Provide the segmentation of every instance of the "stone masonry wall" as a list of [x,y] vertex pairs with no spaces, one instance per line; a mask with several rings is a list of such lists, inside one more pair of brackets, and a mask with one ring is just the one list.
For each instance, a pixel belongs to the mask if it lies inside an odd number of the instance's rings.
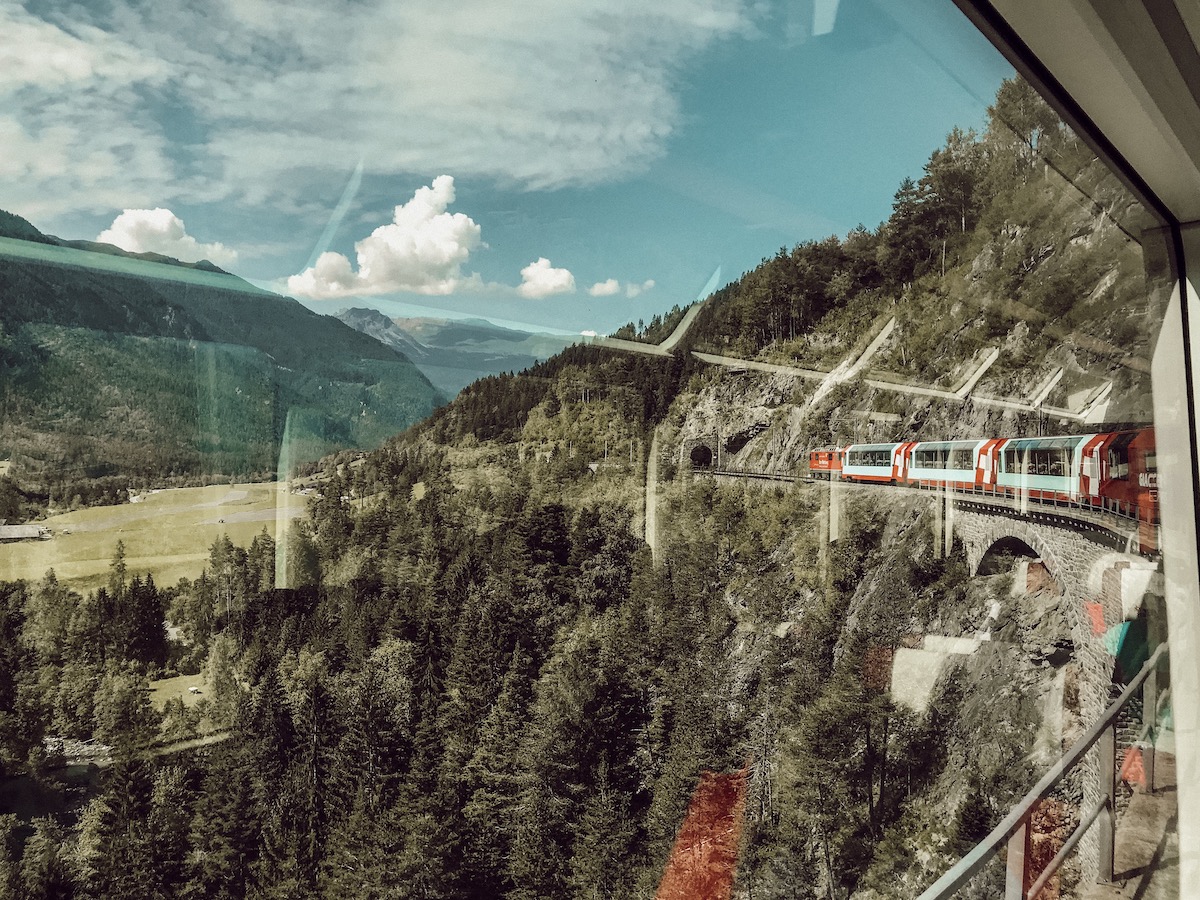
[[[976,572],[988,549],[1003,538],[1018,538],[1037,552],[1043,564],[1065,595],[1073,612],[1071,625],[1079,676],[1079,712],[1084,722],[1090,723],[1100,718],[1109,702],[1114,662],[1103,646],[1104,631],[1121,620],[1120,597],[1114,602],[1099,586],[1106,586],[1103,571],[1119,564],[1111,551],[1073,531],[1043,522],[959,508],[953,511],[953,528],[964,544],[972,573]],[[1085,809],[1099,800],[1099,770],[1098,751],[1093,747],[1078,768]],[[1079,852],[1085,880],[1094,880],[1098,865],[1097,831],[1093,827],[1079,844]],[[1030,785],[1043,773],[1031,773]]]

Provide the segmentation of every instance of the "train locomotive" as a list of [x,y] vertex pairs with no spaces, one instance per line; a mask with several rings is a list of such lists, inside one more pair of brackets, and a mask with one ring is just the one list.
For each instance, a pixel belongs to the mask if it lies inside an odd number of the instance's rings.
[[1039,501],[1107,511],[1138,521],[1142,553],[1157,552],[1154,526],[1159,519],[1156,457],[1153,427],[1136,430],[1061,436],[854,444],[842,448],[811,450],[809,457],[809,475],[849,482],[882,483],[1005,496],[1017,496]]

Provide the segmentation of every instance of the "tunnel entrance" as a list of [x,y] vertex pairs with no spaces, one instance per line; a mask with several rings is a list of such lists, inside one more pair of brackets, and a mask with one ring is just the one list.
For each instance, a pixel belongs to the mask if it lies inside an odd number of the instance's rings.
[[693,467],[704,468],[711,467],[713,462],[713,453],[711,449],[704,445],[697,445],[691,450],[690,459]]

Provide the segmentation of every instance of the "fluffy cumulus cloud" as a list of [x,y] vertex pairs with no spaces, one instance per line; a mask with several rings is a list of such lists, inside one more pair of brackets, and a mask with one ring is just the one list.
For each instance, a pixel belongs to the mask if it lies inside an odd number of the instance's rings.
[[597,283],[588,288],[588,293],[594,297],[613,296],[623,291],[628,298],[634,298],[654,287],[655,281],[651,279],[638,283],[626,283],[623,288],[620,282],[612,278]]
[[29,215],[166,203],[233,202],[248,206],[303,204],[311,180],[344,170],[346,159],[364,158],[372,175],[397,175],[434,168],[534,189],[598,183],[626,176],[661,156],[682,115],[675,87],[680,69],[714,42],[751,29],[750,0],[604,0],[597,4],[533,0],[514,5],[468,0],[449,6],[429,0],[390,4],[329,3],[325,0],[191,0],[175,5],[116,0],[101,4],[39,5],[37,15],[12,0],[0,0],[0,179],[14,188],[5,204]]
[[463,276],[462,267],[481,242],[481,227],[464,213],[448,213],[448,208],[455,200],[454,178],[441,174],[429,187],[420,187],[409,201],[394,208],[393,222],[379,227],[355,245],[357,270],[346,256],[335,252],[322,253],[313,267],[287,279],[290,293],[317,299],[402,292],[436,295],[450,294],[467,283],[476,283],[476,276]]
[[567,269],[553,267],[548,259],[541,257],[521,270],[522,282],[517,291],[521,296],[531,299],[541,299],[552,295],[572,293],[576,290],[574,275]]
[[187,233],[183,221],[168,208],[127,209],[117,216],[110,227],[98,234],[97,241],[112,244],[125,250],[137,253],[151,252],[166,255],[187,262],[195,262],[205,258],[218,265],[229,265],[237,261],[237,251],[218,243],[201,243]]

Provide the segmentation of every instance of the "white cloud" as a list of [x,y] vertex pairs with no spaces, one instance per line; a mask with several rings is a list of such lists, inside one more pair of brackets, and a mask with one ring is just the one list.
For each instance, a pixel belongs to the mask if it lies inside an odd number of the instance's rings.
[[347,257],[335,252],[322,253],[314,266],[288,279],[288,290],[292,293],[317,299],[389,293],[402,291],[433,295],[450,294],[465,284],[477,283],[477,276],[463,277],[462,268],[472,251],[481,245],[481,227],[466,214],[446,212],[456,197],[453,177],[441,174],[427,187],[420,187],[407,203],[395,207],[393,221],[374,230],[372,234],[356,243],[357,272]]
[[303,0],[213,0],[207,3],[143,4],[127,0],[47,8],[40,18],[10,0],[0,0],[0,142],[0,181],[13,186],[5,205],[36,216],[164,203],[227,201],[284,208],[304,195],[304,182],[345,170],[347,160],[364,158],[372,175],[394,175],[438,169],[534,189],[599,183],[626,176],[661,156],[682,118],[676,87],[680,69],[713,42],[748,29],[750,0],[602,0],[588,4],[541,0],[512,4],[467,0],[450,6],[431,0],[382,5]]
[[620,292],[620,284],[616,279],[610,278],[605,281],[594,284],[588,290],[589,295],[594,297],[611,296]]
[[541,257],[521,270],[522,284],[516,289],[521,296],[532,299],[539,299],[558,294],[573,293],[576,288],[574,276],[568,269],[553,267],[548,259]]
[[201,243],[187,233],[183,221],[168,208],[126,209],[97,238],[98,242],[110,243],[128,251],[138,253],[151,252],[167,255],[188,263],[206,259],[218,265],[229,265],[237,261],[237,251],[217,242]]
[[655,281],[652,279],[648,279],[640,284],[628,283],[625,288],[626,296],[632,298],[639,296],[642,293],[649,290],[655,286]]
[[141,51],[118,36],[92,26],[80,25],[69,30],[28,13],[19,6],[6,3],[0,9],[0,20],[5,22],[5,40],[0,46],[0,86],[19,85],[61,89],[73,84],[157,80],[168,70],[165,63]]
[[150,203],[179,190],[166,152],[167,140],[143,100],[163,85],[171,68],[154,53],[138,47],[127,37],[72,20],[69,26],[43,20],[11,2],[0,2],[0,110],[0,183],[5,184],[5,206],[39,221],[60,212],[98,212]]
[[[587,290],[592,297],[612,296],[622,292],[622,284],[615,279],[610,278],[605,281],[596,283]],[[626,283],[623,289],[626,296],[630,298],[634,298],[654,287],[656,283],[652,278],[640,283]]]

